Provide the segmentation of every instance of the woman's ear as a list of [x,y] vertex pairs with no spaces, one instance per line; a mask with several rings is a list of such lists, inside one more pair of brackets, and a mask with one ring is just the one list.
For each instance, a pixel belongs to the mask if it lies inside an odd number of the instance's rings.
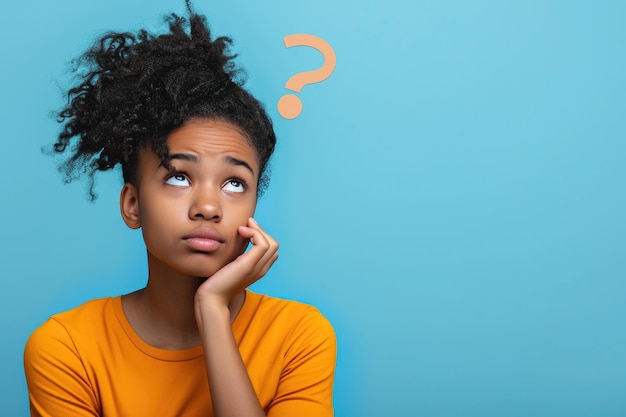
[[132,229],[137,229],[141,227],[139,212],[139,203],[138,194],[136,186],[130,183],[125,183],[121,191],[120,198],[120,208],[123,219],[127,226]]

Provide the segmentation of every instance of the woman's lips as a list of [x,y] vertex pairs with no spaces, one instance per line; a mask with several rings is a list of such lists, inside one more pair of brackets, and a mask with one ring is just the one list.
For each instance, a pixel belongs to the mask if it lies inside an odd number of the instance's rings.
[[211,252],[217,250],[223,243],[213,239],[201,238],[194,237],[192,238],[186,238],[185,241],[190,248],[197,251],[206,252]]
[[217,250],[224,242],[223,237],[216,231],[213,229],[204,227],[195,230],[191,233],[183,237],[183,239],[190,248],[197,251],[206,252],[211,252]]

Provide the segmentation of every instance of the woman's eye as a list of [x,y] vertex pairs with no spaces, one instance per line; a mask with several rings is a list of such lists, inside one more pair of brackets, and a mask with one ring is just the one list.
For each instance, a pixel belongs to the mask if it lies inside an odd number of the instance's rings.
[[180,186],[182,187],[191,185],[190,184],[188,179],[185,175],[181,174],[175,174],[171,176],[165,181],[166,184],[176,186]]
[[235,192],[240,193],[246,190],[243,182],[239,180],[234,179],[230,179],[232,180],[227,181],[223,187],[224,190],[231,192]]

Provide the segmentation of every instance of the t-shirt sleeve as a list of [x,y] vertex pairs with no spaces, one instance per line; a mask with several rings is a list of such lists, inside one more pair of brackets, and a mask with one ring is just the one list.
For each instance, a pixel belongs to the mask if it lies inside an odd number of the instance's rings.
[[336,340],[335,333],[330,323],[318,310],[311,308],[298,321],[289,338],[290,342],[286,352],[285,364],[275,396],[267,410],[267,417],[333,417],[332,395],[336,358]]
[[24,366],[29,395],[31,415],[33,417],[86,417],[99,416],[96,399],[86,372],[84,364],[70,336],[62,325],[54,319],[49,319],[31,335],[26,345],[24,353]]

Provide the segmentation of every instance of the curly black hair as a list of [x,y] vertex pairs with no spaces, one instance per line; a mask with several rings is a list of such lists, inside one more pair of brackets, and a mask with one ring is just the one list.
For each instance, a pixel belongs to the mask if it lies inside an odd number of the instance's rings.
[[260,169],[258,195],[262,194],[268,183],[269,177],[267,166],[277,142],[271,121],[262,104],[243,88],[244,80],[242,71],[232,61],[237,56],[228,54],[232,40],[227,37],[212,38],[206,19],[193,11],[189,0],[186,0],[188,20],[173,13],[164,18],[169,26],[169,33],[152,34],[143,29],[133,33],[107,33],[74,62],[73,70],[79,75],[78,84],[67,91],[68,105],[58,113],[58,120],[63,127],[53,148],[53,154],[66,154],[66,159],[58,166],[68,183],[84,175],[88,178],[90,199],[95,200],[94,178],[95,172],[108,170],[120,163],[124,181],[135,184],[139,151],[148,144],[167,167],[168,154],[167,139],[170,132],[192,119],[203,118],[229,122],[243,131],[258,154]]

